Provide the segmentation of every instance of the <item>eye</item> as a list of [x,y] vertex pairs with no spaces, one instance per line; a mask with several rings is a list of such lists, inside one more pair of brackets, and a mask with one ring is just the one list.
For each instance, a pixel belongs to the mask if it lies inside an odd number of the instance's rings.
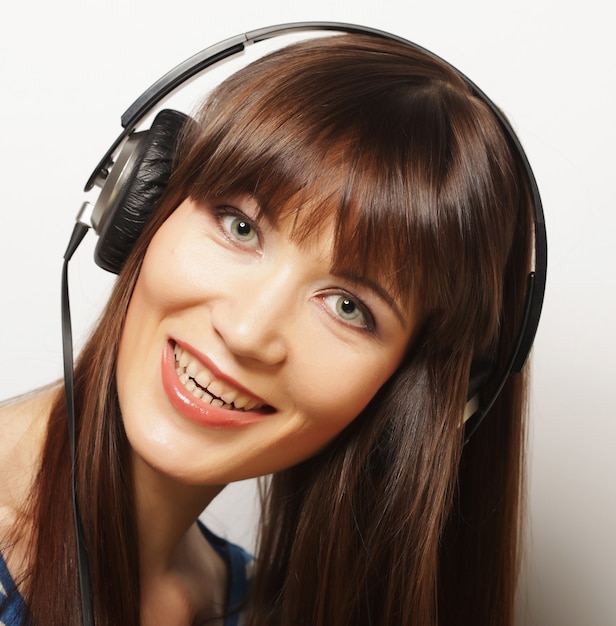
[[259,238],[257,230],[253,224],[245,217],[233,214],[226,214],[221,216],[221,223],[226,232],[234,239],[242,243],[255,247],[259,244]]
[[328,307],[341,319],[345,322],[351,325],[368,330],[374,330],[374,320],[365,306],[350,295],[337,293],[339,294],[334,294],[326,295],[323,300]]

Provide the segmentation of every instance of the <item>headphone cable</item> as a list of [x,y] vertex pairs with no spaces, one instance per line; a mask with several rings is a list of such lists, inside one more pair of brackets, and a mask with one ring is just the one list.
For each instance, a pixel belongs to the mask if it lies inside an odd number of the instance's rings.
[[68,283],[68,264],[75,251],[87,233],[89,226],[79,219],[87,203],[85,203],[74,227],[64,258],[62,273],[61,308],[63,357],[65,391],[71,458],[72,493],[75,533],[77,545],[77,562],[82,612],[83,626],[94,626],[94,621],[92,609],[92,597],[89,567],[77,497],[76,482],[76,436],[73,355],[73,346]]

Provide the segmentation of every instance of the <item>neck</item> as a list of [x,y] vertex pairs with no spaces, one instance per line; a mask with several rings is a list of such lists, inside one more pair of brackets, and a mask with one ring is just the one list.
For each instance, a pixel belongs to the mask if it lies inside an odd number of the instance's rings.
[[177,556],[187,538],[199,515],[222,489],[225,485],[204,486],[186,485],[164,475],[144,462],[138,457],[134,457],[133,464],[136,508],[138,529],[141,570],[146,576],[155,573],[160,573],[172,569]]
[[[209,619],[224,612],[227,574],[226,566],[221,558],[205,539],[195,523],[198,517],[224,486],[201,486],[187,485],[165,476],[134,455],[133,466],[139,545],[141,601],[141,623],[145,626],[163,623],[187,624],[196,622],[203,617]],[[220,624],[220,620],[211,623]]]

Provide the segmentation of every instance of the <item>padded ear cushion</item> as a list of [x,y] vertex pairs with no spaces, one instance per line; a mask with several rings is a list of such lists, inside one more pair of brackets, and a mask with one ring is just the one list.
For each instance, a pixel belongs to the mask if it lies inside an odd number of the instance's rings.
[[[156,117],[148,131],[133,135],[135,144],[134,151],[128,158],[129,166],[119,175],[112,177],[113,168],[99,198],[103,198],[104,207],[94,209],[101,212],[99,239],[95,251],[95,261],[102,268],[118,274],[129,253],[161,197],[169,181],[179,134],[188,118],[181,112],[170,110],[163,110]],[[112,185],[112,189],[106,190],[107,184]],[[119,166],[120,156],[116,165]]]

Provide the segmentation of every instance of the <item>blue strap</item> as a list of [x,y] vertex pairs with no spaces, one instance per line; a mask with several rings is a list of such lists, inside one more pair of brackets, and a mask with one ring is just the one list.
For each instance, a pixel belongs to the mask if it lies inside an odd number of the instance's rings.
[[225,561],[229,568],[229,585],[227,601],[227,607],[228,615],[223,626],[241,626],[243,609],[247,598],[250,585],[254,560],[252,556],[242,548],[214,534],[199,521],[199,526],[207,541]]
[[21,596],[18,591],[1,553],[0,554],[0,621],[6,626],[18,626],[21,624],[25,609],[25,605]]

